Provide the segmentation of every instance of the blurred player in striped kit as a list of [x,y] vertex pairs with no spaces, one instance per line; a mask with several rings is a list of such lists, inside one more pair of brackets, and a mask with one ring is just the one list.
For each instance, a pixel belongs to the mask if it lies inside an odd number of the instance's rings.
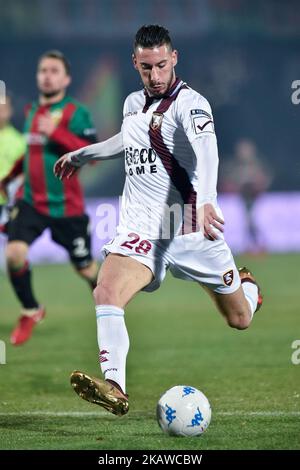
[[88,216],[84,213],[84,203],[82,190],[78,178],[68,181],[61,182],[53,175],[53,165],[61,154],[83,147],[96,141],[96,135],[88,110],[65,92],[71,81],[69,62],[60,51],[49,51],[42,55],[38,62],[37,75],[37,84],[40,98],[27,107],[24,131],[27,139],[27,149],[23,158],[18,160],[8,176],[1,183],[5,185],[19,173],[24,173],[24,184],[17,194],[17,201],[11,213],[8,229],[8,243],[6,253],[9,276],[13,288],[22,306],[22,311],[18,323],[11,336],[11,342],[15,345],[22,344],[30,338],[33,328],[45,315],[45,309],[34,296],[31,280],[31,271],[28,260],[28,251],[31,244],[49,227],[52,239],[67,250],[71,261],[77,272],[94,288],[96,284],[97,272],[97,263],[92,259]]

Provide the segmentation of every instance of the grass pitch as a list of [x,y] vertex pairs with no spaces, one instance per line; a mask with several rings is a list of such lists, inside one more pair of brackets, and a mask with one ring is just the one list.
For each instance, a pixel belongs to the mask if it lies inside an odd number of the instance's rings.
[[[262,286],[265,299],[264,306],[257,314],[250,328],[244,331],[230,329],[218,313],[207,294],[197,284],[176,280],[169,276],[157,292],[150,294],[139,294],[126,310],[126,320],[131,342],[128,358],[127,388],[130,398],[130,413],[119,419],[97,406],[81,400],[70,387],[69,376],[72,370],[79,369],[96,376],[99,372],[94,306],[89,289],[76,275],[70,266],[35,266],[34,271],[34,284],[39,299],[47,308],[47,318],[37,327],[31,340],[23,346],[14,347],[9,344],[9,336],[19,313],[19,307],[4,274],[0,275],[0,339],[6,342],[7,364],[0,366],[0,449],[168,449],[200,450],[211,449],[300,449],[300,366],[291,362],[293,340],[300,339],[298,286],[300,254],[268,256],[262,259],[241,257],[237,261],[238,265],[245,265],[253,270]],[[164,435],[157,425],[155,415],[157,401],[165,390],[176,384],[194,385],[205,393],[212,404],[212,422],[206,433],[200,438],[178,438]]]

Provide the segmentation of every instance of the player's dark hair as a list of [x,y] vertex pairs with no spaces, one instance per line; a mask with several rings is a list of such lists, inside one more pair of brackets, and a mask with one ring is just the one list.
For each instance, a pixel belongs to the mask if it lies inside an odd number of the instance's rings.
[[50,50],[41,55],[39,59],[39,64],[41,60],[45,58],[52,58],[60,60],[63,64],[65,68],[67,75],[70,75],[71,71],[71,68],[70,63],[63,53],[61,51],[57,50]]
[[162,26],[158,25],[143,25],[137,32],[135,37],[134,46],[134,51],[138,47],[146,48],[150,48],[159,47],[163,45],[167,45],[172,51],[173,49],[171,39],[168,30]]

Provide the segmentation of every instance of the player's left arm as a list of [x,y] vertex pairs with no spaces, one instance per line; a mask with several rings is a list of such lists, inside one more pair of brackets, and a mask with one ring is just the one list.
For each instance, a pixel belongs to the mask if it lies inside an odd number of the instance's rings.
[[63,123],[59,123],[52,132],[49,137],[50,140],[55,142],[60,145],[63,153],[71,152],[96,142],[97,138],[96,132],[89,113],[85,107],[79,106],[75,111],[67,127]]
[[222,232],[224,221],[217,213],[215,207],[217,193],[218,159],[218,154],[216,136],[204,135],[193,140],[191,144],[197,159],[198,188],[197,193],[197,221],[205,236],[210,240],[214,240],[219,238],[217,232],[213,229],[215,228]]
[[61,179],[72,177],[78,169],[87,163],[91,162],[123,157],[124,151],[122,132],[119,133],[105,141],[87,146],[75,151],[67,153],[61,157],[57,161],[54,166],[54,174]]
[[197,221],[206,238],[210,240],[214,240],[219,238],[215,228],[223,233],[223,219],[218,215],[216,210],[217,194],[218,162],[219,163],[217,143],[215,132],[211,108],[207,100],[202,96],[195,93],[184,100],[181,113],[182,123],[183,127],[197,159],[197,174],[198,178],[197,199],[196,203],[197,209]]

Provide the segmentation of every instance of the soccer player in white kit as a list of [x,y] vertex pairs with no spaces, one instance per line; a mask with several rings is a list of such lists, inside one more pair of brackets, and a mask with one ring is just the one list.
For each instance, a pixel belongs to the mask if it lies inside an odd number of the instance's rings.
[[246,268],[237,270],[230,250],[223,237],[223,217],[217,203],[217,192],[218,151],[211,108],[207,100],[176,76],[177,52],[172,45],[169,33],[163,26],[149,25],[140,28],[135,37],[133,63],[143,82],[144,89],[130,94],[124,102],[122,132],[107,140],[65,155],[59,159],[54,168],[56,175],[61,178],[72,176],[77,169],[92,159],[99,160],[125,156],[126,180],[123,193],[120,220],[115,238],[103,247],[105,258],[99,273],[97,286],[94,291],[96,310],[100,364],[104,379],[92,377],[85,373],[74,370],[71,376],[71,383],[74,389],[82,398],[99,405],[117,415],[125,414],[129,407],[125,384],[126,359],[129,348],[129,340],[124,318],[124,307],[141,290],[152,291],[158,288],[169,268],[175,277],[198,282],[209,292],[219,310],[232,328],[244,329],[249,326],[255,311],[263,304],[260,290],[251,272]]

